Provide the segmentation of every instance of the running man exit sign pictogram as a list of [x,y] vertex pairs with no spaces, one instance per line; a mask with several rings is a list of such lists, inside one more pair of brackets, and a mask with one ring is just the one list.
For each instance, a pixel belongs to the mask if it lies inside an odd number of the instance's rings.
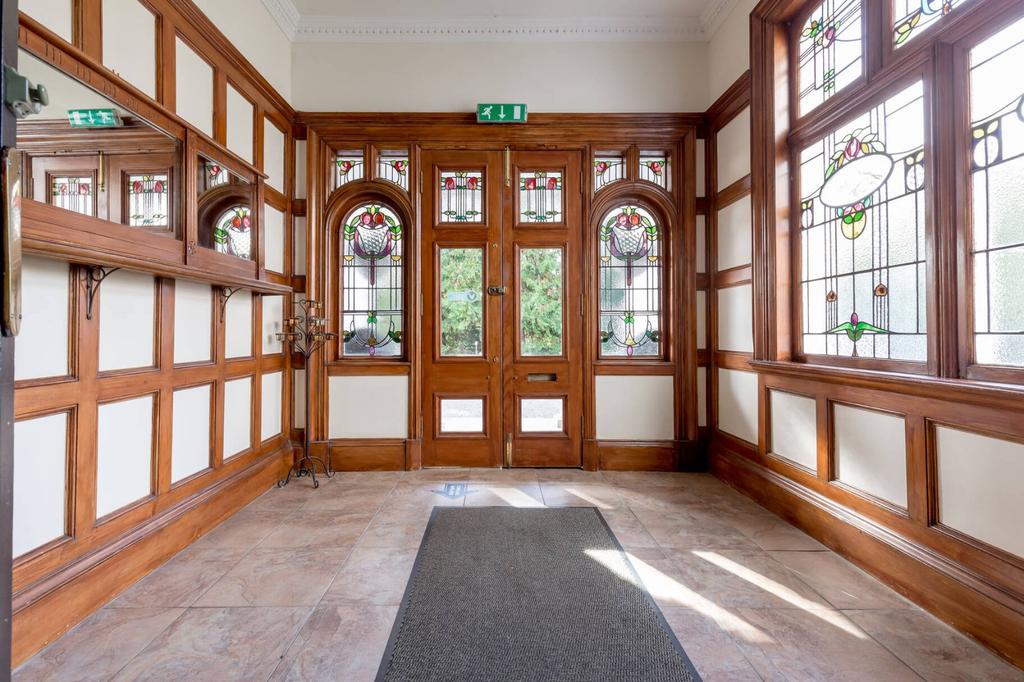
[[527,105],[520,103],[483,103],[477,105],[477,123],[523,123],[527,122]]

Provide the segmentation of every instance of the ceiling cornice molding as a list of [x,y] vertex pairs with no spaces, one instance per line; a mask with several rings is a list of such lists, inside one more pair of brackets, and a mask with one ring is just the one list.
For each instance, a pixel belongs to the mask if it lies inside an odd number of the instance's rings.
[[739,0],[711,0],[700,17],[701,27],[706,40],[710,40],[715,34],[724,22],[736,5]]
[[289,40],[291,42],[295,42],[297,29],[301,18],[301,14],[294,4],[293,0],[261,0],[264,6]]

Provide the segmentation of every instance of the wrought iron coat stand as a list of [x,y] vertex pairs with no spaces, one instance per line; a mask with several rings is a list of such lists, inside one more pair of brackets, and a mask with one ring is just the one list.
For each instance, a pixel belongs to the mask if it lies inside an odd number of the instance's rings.
[[286,478],[278,483],[278,487],[283,487],[289,483],[293,475],[297,477],[308,476],[312,477],[314,489],[319,487],[315,466],[319,464],[328,478],[332,477],[334,472],[331,466],[321,458],[310,455],[310,358],[323,348],[328,340],[336,338],[336,334],[325,331],[326,319],[323,315],[322,304],[310,299],[302,299],[295,304],[301,309],[301,314],[285,320],[285,330],[277,333],[277,338],[290,345],[292,352],[303,356],[305,369],[304,375],[305,385],[305,412],[303,454],[291,467]]

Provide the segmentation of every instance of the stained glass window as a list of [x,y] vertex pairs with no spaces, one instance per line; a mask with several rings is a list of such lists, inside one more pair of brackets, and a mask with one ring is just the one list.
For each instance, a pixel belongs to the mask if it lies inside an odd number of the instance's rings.
[[562,171],[532,171],[530,172],[521,172],[519,178],[519,203],[520,223],[557,223],[562,221],[563,203],[562,193],[563,185]]
[[926,303],[923,84],[919,81],[861,115],[802,151],[800,160],[803,347],[804,353],[918,361],[926,361]]
[[133,226],[151,227],[156,226],[166,226],[168,221],[168,200],[169,196],[168,177],[166,173],[158,174],[128,174],[126,180],[126,189],[128,197],[128,225]]
[[826,0],[814,10],[806,21],[801,32],[798,46],[799,56],[799,110],[802,115],[818,106],[857,79],[862,73],[862,11],[861,0]]
[[897,48],[919,35],[943,17],[947,15],[960,5],[966,4],[969,0],[893,0],[893,35],[894,43]]
[[408,191],[409,188],[409,157],[408,152],[403,150],[399,151],[381,151],[377,158],[377,177],[393,183]]
[[1024,367],[1024,200],[1024,69],[1024,19],[981,42],[971,52],[971,108],[973,236],[975,359],[978,363]]
[[600,348],[602,357],[621,356],[628,357],[660,355],[660,318],[662,281],[661,228],[652,214],[642,206],[622,205],[608,213],[602,220],[599,232],[600,329]]
[[625,161],[624,157],[621,153],[611,152],[596,152],[593,163],[594,181],[594,189],[596,191],[611,183],[625,178]]
[[214,162],[204,160],[200,165],[199,180],[200,184],[199,188],[199,195],[208,190],[226,184],[229,180],[229,174],[227,170],[220,165]]
[[559,248],[522,248],[519,253],[520,355],[525,356],[562,356],[563,316],[563,251]]
[[443,171],[440,178],[440,223],[483,223],[484,176],[481,171]]
[[51,190],[50,195],[51,199],[50,203],[54,206],[81,214],[96,216],[95,197],[95,185],[93,176],[63,175],[61,176],[52,176],[50,180]]
[[335,158],[335,188],[340,187],[350,182],[364,178],[364,158],[362,150],[346,150],[338,152]]
[[670,174],[669,156],[664,152],[656,152],[642,151],[640,155],[640,160],[639,175],[640,179],[656,184],[669,190]]
[[343,317],[342,324],[343,355],[376,357],[401,355],[403,312],[403,274],[404,270],[403,247],[404,232],[402,223],[394,211],[382,204],[372,203],[358,207],[346,218],[342,230]]
[[239,205],[231,208],[224,212],[217,220],[213,231],[214,243],[216,251],[246,259],[251,259],[251,216],[249,207]]

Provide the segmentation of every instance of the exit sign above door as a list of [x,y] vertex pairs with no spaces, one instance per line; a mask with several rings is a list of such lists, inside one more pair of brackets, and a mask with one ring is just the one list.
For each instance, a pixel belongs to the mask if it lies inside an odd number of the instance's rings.
[[527,122],[527,104],[505,103],[485,103],[477,105],[477,123],[523,123]]
[[122,125],[122,121],[117,111],[113,109],[73,109],[68,111],[68,117],[69,123],[72,128],[102,128],[119,127]]

